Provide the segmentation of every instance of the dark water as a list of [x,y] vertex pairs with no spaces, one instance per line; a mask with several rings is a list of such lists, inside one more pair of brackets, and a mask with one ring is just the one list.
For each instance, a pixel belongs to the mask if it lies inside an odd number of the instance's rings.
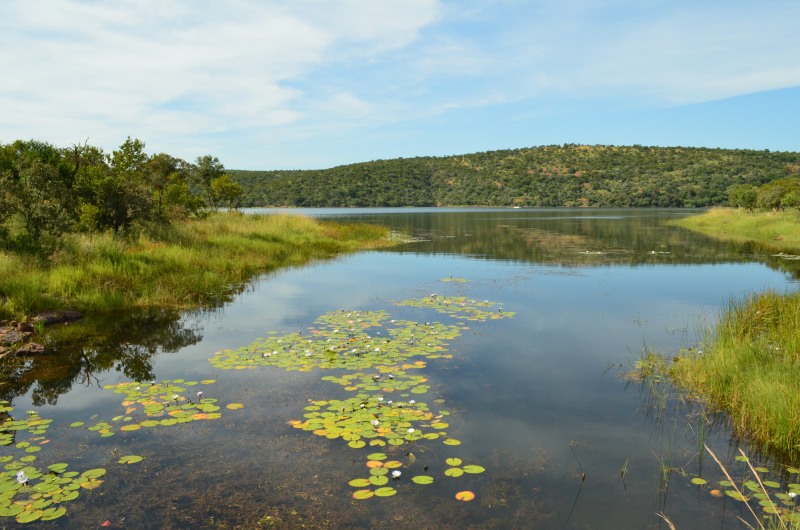
[[[698,344],[726,300],[762,289],[793,290],[797,283],[777,259],[753,249],[717,243],[665,224],[689,212],[665,210],[364,210],[290,211],[339,219],[381,223],[418,237],[418,241],[388,250],[355,254],[260,278],[222,308],[189,314],[161,312],[74,325],[49,334],[58,354],[5,368],[2,398],[11,401],[17,419],[31,411],[53,420],[33,467],[64,461],[77,471],[103,467],[103,484],[64,504],[68,514],[41,527],[92,528],[106,521],[117,528],[267,528],[271,527],[404,528],[667,528],[656,513],[665,513],[679,528],[741,528],[742,503],[710,495],[711,486],[694,486],[690,480],[700,474],[712,484],[724,477],[701,447],[705,441],[734,469],[735,447],[722,417],[710,422],[697,408],[622,377],[645,348],[669,354]],[[344,399],[349,393],[321,376],[352,373],[347,370],[288,371],[271,365],[239,370],[215,367],[208,361],[217,351],[245,347],[258,338],[308,331],[318,317],[336,311],[387,311],[391,318],[450,324],[458,320],[434,311],[395,306],[395,302],[434,294],[491,303],[514,317],[471,323],[446,345],[451,358],[430,359],[418,373],[427,377],[428,393],[408,396],[447,412],[448,434],[462,443],[451,447],[440,440],[421,440],[396,446],[353,449],[342,441],[291,427],[290,420],[303,420],[310,400]],[[196,388],[220,402],[222,418],[124,431],[111,419],[129,414],[139,423],[141,410],[126,412],[125,396],[101,387],[128,381],[216,381],[186,388],[179,399],[194,399]],[[402,464],[400,479],[388,482],[398,493],[388,498],[353,499],[352,479],[369,476],[365,455],[381,451]],[[485,473],[444,476],[451,456],[486,468]],[[114,425],[113,436],[102,437],[87,428],[103,420]],[[417,485],[409,479],[419,473],[435,477],[432,485]],[[144,456],[138,464],[118,464],[122,455]],[[470,503],[454,499],[461,490],[476,494]],[[0,447],[0,455],[17,455],[18,447]],[[3,517],[0,525],[17,526],[13,517]],[[227,410],[225,403],[242,403],[241,410]]]

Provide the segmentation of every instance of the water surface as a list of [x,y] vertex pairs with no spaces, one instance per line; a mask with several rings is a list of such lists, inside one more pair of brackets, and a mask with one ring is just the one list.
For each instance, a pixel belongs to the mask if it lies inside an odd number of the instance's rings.
[[[699,474],[714,482],[722,477],[700,449],[704,441],[730,462],[735,453],[723,418],[710,425],[689,405],[655,406],[647,385],[625,381],[624,374],[645,348],[669,354],[697,344],[725,301],[756,290],[794,290],[797,281],[775,258],[745,247],[717,243],[665,223],[688,212],[684,210],[430,209],[287,210],[281,212],[378,223],[415,236],[415,242],[385,250],[350,255],[258,278],[225,307],[189,314],[122,315],[103,323],[79,324],[50,337],[60,356],[6,369],[2,397],[13,402],[15,418],[30,410],[53,421],[35,466],[64,461],[79,469],[106,468],[103,485],[66,504],[68,515],[47,524],[68,528],[97,526],[105,521],[122,528],[338,527],[461,528],[664,528],[656,513],[664,512],[679,528],[740,528],[741,504],[709,495],[710,488],[690,484]],[[385,311],[394,319],[425,323],[459,324],[462,332],[446,346],[450,358],[429,359],[417,372],[427,378],[428,392],[395,399],[415,399],[447,414],[447,437],[461,441],[457,447],[426,439],[391,446],[354,449],[341,439],[331,439],[292,427],[291,420],[303,420],[311,401],[343,399],[352,393],[321,377],[353,373],[346,369],[299,372],[268,366],[237,370],[215,367],[208,361],[218,350],[244,348],[260,338],[301,332],[310,337],[317,317],[341,310],[352,312]],[[213,382],[186,388],[180,399],[193,399],[197,388],[220,402],[245,405],[236,411],[222,407],[222,418],[99,436],[85,427],[126,414],[122,396],[102,386],[177,379]],[[387,498],[354,499],[350,480],[369,476],[366,455],[381,451],[402,464],[402,477],[387,484],[398,492]],[[472,323],[427,309],[394,305],[399,300],[424,299],[434,293],[441,297],[461,297],[514,317]],[[452,456],[486,469],[484,473],[445,476]],[[409,480],[420,473],[434,477],[433,485],[417,485]],[[139,464],[119,465],[120,455],[143,455]],[[473,491],[476,499],[461,503],[455,493]],[[414,427],[431,433],[430,420]]]

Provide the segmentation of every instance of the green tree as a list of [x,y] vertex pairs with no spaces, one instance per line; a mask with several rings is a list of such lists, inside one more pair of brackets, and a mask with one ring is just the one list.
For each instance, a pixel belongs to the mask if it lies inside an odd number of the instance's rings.
[[224,206],[230,208],[238,208],[240,199],[242,198],[244,191],[241,185],[233,181],[228,174],[224,174],[212,180],[210,184],[209,196],[211,203],[208,205],[213,207]]
[[206,205],[211,208],[216,208],[215,199],[211,186],[211,183],[225,174],[225,168],[218,158],[211,155],[205,155],[197,158],[195,165],[191,173],[191,183],[192,192],[200,196],[206,201]]
[[733,206],[745,208],[749,211],[752,211],[756,205],[758,193],[758,189],[755,185],[749,184],[737,184],[729,187],[728,191],[729,203]]

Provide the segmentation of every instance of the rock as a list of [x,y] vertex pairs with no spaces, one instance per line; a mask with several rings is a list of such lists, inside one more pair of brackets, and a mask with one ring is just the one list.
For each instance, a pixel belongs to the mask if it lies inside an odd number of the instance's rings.
[[0,345],[9,345],[21,342],[25,340],[31,336],[31,332],[23,332],[16,329],[8,328],[0,328]]
[[79,311],[71,310],[57,310],[53,311],[49,311],[40,313],[33,317],[32,322],[43,322],[45,326],[59,323],[76,321],[81,319],[82,315]]
[[16,353],[19,355],[23,355],[40,354],[45,352],[45,348],[43,345],[33,342],[29,342],[24,345],[18,349]]
[[17,325],[17,330],[23,332],[33,332],[36,330],[35,329],[32,323],[28,322],[22,322]]

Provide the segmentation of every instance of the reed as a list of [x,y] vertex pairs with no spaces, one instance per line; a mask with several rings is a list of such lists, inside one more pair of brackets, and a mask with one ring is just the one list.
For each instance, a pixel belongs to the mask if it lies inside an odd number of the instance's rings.
[[187,308],[216,305],[242,289],[255,275],[285,267],[296,266],[318,259],[327,259],[341,253],[391,244],[387,228],[371,225],[349,225],[315,221],[309,218],[292,215],[253,216],[229,212],[213,214],[204,219],[188,221],[173,225],[148,227],[122,237],[110,233],[85,235],[73,234],[64,237],[56,251],[46,258],[0,252],[0,318],[16,318],[47,309],[71,308],[89,312],[101,312],[136,307],[164,307]]

